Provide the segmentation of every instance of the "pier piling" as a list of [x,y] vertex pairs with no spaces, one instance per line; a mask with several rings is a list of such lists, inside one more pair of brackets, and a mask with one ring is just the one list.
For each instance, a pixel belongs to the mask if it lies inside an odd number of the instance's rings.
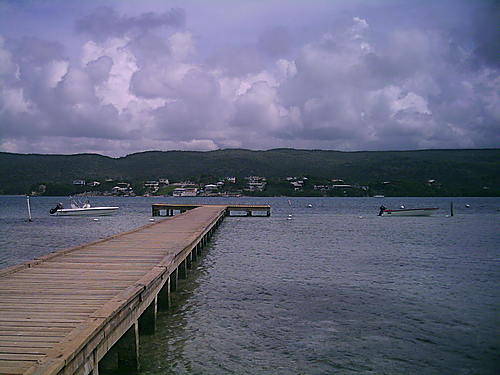
[[139,370],[139,333],[138,324],[139,323],[135,322],[118,341],[118,369],[121,373],[133,375],[137,374]]
[[171,304],[170,299],[170,288],[171,290],[170,281],[170,277],[168,277],[165,283],[158,293],[157,302],[158,307],[158,311],[167,311]]

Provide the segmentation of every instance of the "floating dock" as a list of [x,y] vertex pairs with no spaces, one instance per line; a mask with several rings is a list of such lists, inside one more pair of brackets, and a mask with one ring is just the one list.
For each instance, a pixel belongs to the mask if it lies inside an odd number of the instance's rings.
[[[265,216],[269,217],[271,213],[271,205],[209,205],[212,207],[219,207],[225,209],[225,216],[246,216],[250,217],[255,216]],[[206,206],[207,205],[193,204],[152,204],[152,216],[174,216],[176,212],[183,213],[189,210],[202,206]]]
[[233,211],[241,211],[251,216],[254,211],[265,212],[265,217],[270,215],[270,206],[184,205],[153,205],[153,214],[168,210],[183,212],[174,217],[105,239],[73,248],[54,252],[46,256],[0,271],[0,374],[33,375],[99,375],[102,359],[111,355],[115,356],[118,373],[135,374],[139,368],[139,334],[154,334],[157,312],[169,308],[171,292],[176,290],[178,279],[186,278],[188,270],[223,219]]

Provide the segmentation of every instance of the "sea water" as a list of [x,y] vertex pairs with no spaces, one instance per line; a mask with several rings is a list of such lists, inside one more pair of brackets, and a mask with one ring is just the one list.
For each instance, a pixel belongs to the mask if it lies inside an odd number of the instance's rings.
[[[141,338],[141,374],[454,374],[499,374],[500,241],[499,232],[500,198],[210,198],[121,198],[101,197],[93,199],[94,205],[120,205],[117,215],[98,218],[50,217],[47,211],[63,198],[39,197],[31,199],[33,222],[27,222],[26,197],[0,197],[0,267],[6,267],[63,248],[102,238],[149,223],[152,203],[204,202],[209,203],[268,203],[272,205],[272,216],[268,218],[226,218],[186,280],[181,280],[169,312],[160,314],[155,335]],[[440,207],[432,217],[378,217],[378,206],[383,205],[389,208]],[[454,216],[450,217],[450,202],[454,204]]]

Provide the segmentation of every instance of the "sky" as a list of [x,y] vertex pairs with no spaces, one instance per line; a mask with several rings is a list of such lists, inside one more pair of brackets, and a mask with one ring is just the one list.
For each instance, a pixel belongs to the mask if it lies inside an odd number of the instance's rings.
[[230,148],[262,150],[282,147],[349,151],[469,148],[497,148],[500,144],[500,3],[492,0],[181,0],[120,0],[0,0],[0,152],[59,154],[96,153],[116,157],[148,150],[190,150],[203,151]]

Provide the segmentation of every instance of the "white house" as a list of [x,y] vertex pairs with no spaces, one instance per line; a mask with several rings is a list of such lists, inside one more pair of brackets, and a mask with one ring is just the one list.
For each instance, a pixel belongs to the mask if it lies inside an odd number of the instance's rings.
[[218,186],[214,184],[208,184],[204,186],[205,193],[206,192],[208,193],[212,192],[216,192],[218,190]]
[[157,181],[147,181],[144,183],[144,187],[149,188],[158,188],[159,186],[159,182]]
[[255,176],[251,176],[246,178],[248,181],[248,190],[251,191],[262,191],[264,190],[267,183],[265,177]]
[[169,179],[165,178],[159,178],[158,183],[159,181],[159,184],[165,185],[169,185]]

